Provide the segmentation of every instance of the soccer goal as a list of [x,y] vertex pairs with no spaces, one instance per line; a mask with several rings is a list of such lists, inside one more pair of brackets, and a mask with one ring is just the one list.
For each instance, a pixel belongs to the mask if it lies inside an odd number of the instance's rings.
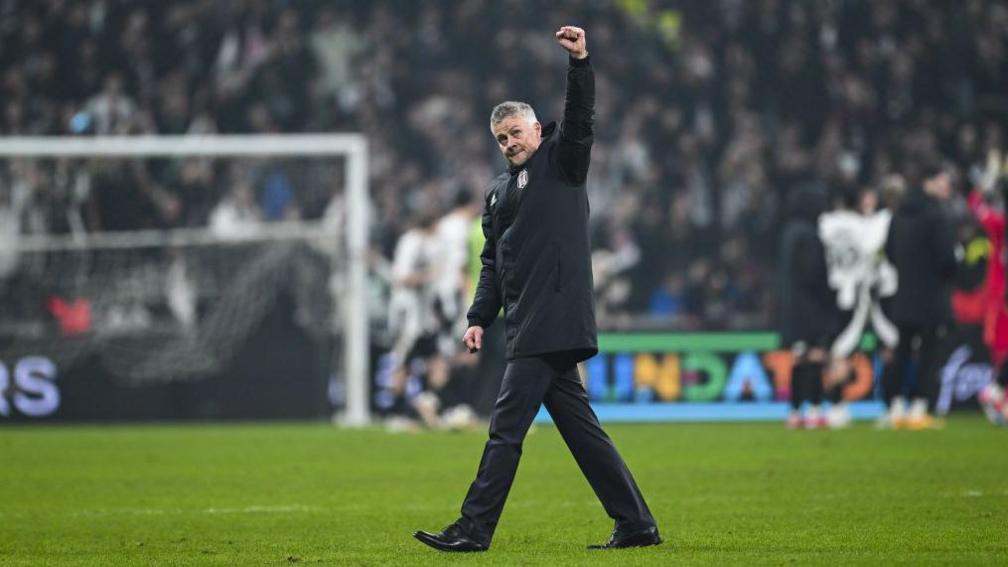
[[[367,243],[369,222],[366,139],[358,134],[108,137],[0,137],[0,289],[5,297],[0,319],[0,392],[14,390],[15,363],[41,348],[64,365],[95,357],[121,380],[134,384],[194,381],[220,370],[281,295],[293,304],[299,329],[332,345],[330,394],[342,409],[337,422],[355,427],[369,422]],[[23,395],[28,414],[46,395]],[[31,385],[31,371],[25,370],[24,384]]]

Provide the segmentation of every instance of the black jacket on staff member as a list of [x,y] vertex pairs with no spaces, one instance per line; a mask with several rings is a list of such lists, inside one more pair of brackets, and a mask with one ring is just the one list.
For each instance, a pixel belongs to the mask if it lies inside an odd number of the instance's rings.
[[482,225],[486,241],[481,255],[482,267],[474,301],[467,317],[470,324],[486,328],[493,323],[500,308],[504,306],[508,358],[567,351],[579,362],[597,353],[597,333],[593,303],[588,220],[589,206],[585,185],[593,140],[594,118],[594,75],[588,59],[570,58],[563,124],[559,128],[552,122],[543,128],[542,141],[537,151],[521,166],[513,167],[493,180],[487,193]]
[[953,224],[946,216],[937,200],[918,188],[909,192],[892,220],[886,246],[886,253],[896,268],[899,278],[899,286],[893,302],[893,321],[901,326],[932,327],[952,323],[951,298],[951,289],[957,266],[955,255],[956,244]]
[[806,348],[827,347],[837,329],[837,313],[835,293],[829,288],[825,248],[818,235],[818,217],[825,208],[826,197],[820,191],[803,190],[791,195],[789,204],[791,220],[786,224],[782,234],[778,258],[779,264],[779,326],[782,345],[789,348],[803,342]]

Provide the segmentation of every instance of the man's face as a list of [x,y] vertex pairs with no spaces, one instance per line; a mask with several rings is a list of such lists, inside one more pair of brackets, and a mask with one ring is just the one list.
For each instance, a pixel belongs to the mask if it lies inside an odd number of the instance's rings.
[[874,191],[869,190],[861,193],[859,201],[859,209],[862,214],[868,216],[874,214],[877,209],[878,203],[878,194]]
[[947,172],[942,172],[926,181],[925,189],[928,193],[940,200],[947,200],[951,197],[952,191],[952,180],[951,175]]
[[513,115],[507,117],[493,127],[493,133],[500,149],[507,160],[514,166],[520,166],[528,160],[541,143],[541,124],[536,121],[529,121],[519,115]]

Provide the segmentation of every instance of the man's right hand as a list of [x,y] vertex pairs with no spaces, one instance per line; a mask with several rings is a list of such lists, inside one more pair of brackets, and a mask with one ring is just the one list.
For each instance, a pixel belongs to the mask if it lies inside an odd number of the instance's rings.
[[483,327],[473,325],[469,327],[466,331],[463,338],[463,342],[470,353],[474,353],[480,350],[482,345]]
[[571,56],[577,59],[583,59],[587,57],[586,38],[585,31],[581,28],[573,26],[562,26],[555,34],[556,39],[563,48],[568,51]]

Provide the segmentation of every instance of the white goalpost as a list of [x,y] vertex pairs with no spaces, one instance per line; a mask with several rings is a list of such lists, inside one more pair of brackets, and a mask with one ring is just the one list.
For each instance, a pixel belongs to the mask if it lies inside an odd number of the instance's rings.
[[[330,323],[332,330],[341,332],[343,337],[343,372],[345,388],[345,410],[337,422],[349,426],[363,426],[370,422],[368,377],[369,339],[367,278],[368,222],[368,151],[365,137],[360,134],[299,134],[295,135],[232,135],[105,137],[0,137],[0,159],[121,158],[341,158],[345,164],[344,179],[345,229],[341,239],[345,245],[340,252],[345,289],[338,299],[342,316]],[[194,245],[213,241],[216,237],[204,228],[95,233],[76,232],[68,235],[35,235],[18,237],[15,247],[18,251],[41,251],[87,249],[112,249],[117,247]],[[321,221],[287,221],[265,224],[259,231],[239,237],[246,240],[263,239],[283,240],[312,232],[321,236],[323,228]]]

